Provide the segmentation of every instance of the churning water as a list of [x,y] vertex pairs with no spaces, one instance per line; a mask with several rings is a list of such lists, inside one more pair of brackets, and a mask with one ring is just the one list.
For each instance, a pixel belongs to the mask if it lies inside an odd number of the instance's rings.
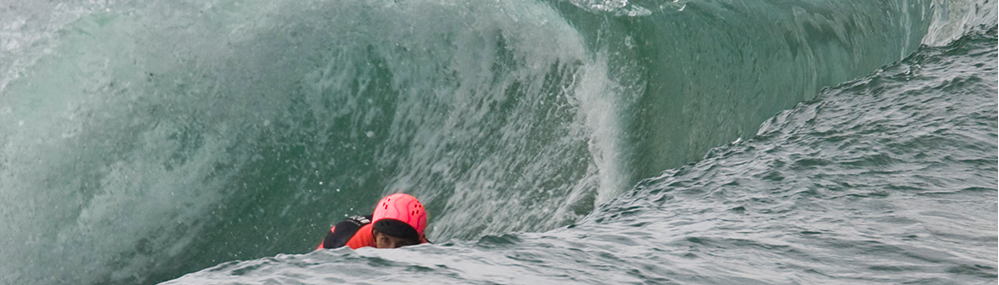
[[[995,284],[997,280],[997,183],[997,4],[989,0],[771,1],[600,1],[596,0],[506,1],[253,1],[14,1],[0,6],[0,284],[214,283],[322,284],[333,283],[591,283],[792,284],[842,283]],[[312,250],[332,224],[349,214],[367,214],[382,195],[402,191],[420,197],[430,212],[429,238],[436,243],[392,250]]]

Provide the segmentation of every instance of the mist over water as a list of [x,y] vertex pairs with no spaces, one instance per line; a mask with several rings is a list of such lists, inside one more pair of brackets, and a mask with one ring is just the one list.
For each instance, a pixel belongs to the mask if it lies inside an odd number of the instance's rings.
[[[373,273],[395,283],[444,278],[445,283],[628,282],[675,283],[994,282],[996,274],[996,4],[989,1],[882,1],[871,3],[680,1],[469,1],[322,1],[86,2],[38,3],[11,3],[0,15],[0,284],[156,283],[208,268],[174,282],[322,283],[358,281]],[[369,249],[310,252],[332,224],[346,215],[366,213],[382,195],[401,191],[416,195],[429,208],[431,245],[388,251]]]

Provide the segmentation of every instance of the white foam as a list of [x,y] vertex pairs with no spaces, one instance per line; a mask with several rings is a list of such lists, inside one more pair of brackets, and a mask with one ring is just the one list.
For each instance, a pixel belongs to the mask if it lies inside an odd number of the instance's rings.
[[941,46],[946,45],[966,34],[980,28],[980,26],[993,27],[996,25],[997,16],[997,7],[995,3],[991,3],[987,0],[934,0],[932,3],[932,21],[926,35],[922,38],[922,44],[933,46]]

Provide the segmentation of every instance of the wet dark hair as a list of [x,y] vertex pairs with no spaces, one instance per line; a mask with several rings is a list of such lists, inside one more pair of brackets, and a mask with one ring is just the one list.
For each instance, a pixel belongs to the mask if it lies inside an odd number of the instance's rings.
[[401,221],[395,219],[385,218],[374,222],[373,227],[374,230],[386,235],[397,238],[401,238],[413,241],[416,243],[420,243],[420,237],[417,231],[411,226]]

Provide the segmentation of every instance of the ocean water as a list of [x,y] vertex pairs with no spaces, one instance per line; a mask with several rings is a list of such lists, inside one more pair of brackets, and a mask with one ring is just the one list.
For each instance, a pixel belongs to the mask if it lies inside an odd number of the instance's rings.
[[[343,283],[544,284],[997,284],[999,251],[999,96],[997,92],[997,3],[988,0],[778,1],[515,1],[10,1],[0,6],[0,284],[318,284]],[[397,249],[313,250],[330,226],[347,215],[369,213],[380,196],[403,191],[421,198],[430,213],[428,236],[435,243]]]

